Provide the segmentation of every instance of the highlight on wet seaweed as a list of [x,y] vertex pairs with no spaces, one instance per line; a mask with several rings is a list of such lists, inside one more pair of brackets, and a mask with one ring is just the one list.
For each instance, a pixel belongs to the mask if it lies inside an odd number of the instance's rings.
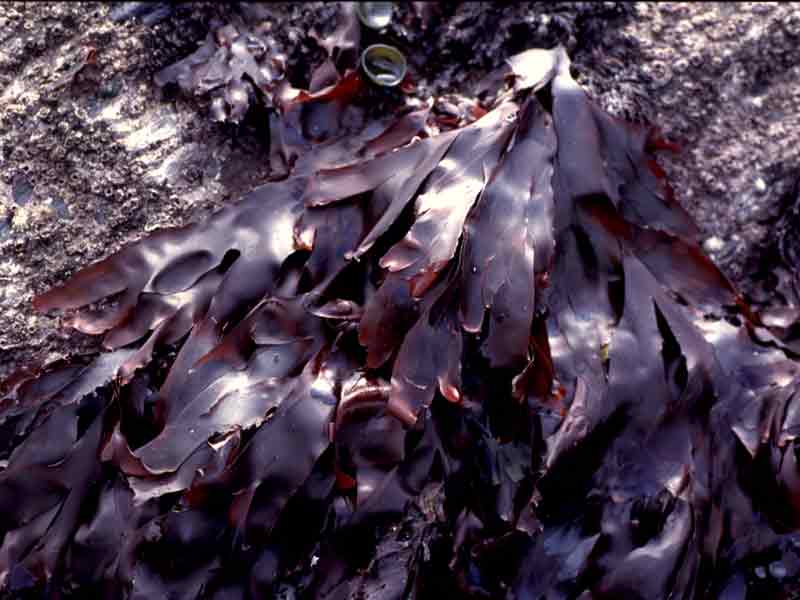
[[[625,598],[776,597],[799,589],[800,476],[796,451],[798,362],[698,247],[696,226],[680,207],[653,157],[662,144],[652,130],[613,119],[593,103],[572,78],[564,49],[530,50],[508,60],[509,91],[473,123],[431,134],[425,108],[350,129],[340,118],[361,82],[357,73],[329,77],[330,85],[290,96],[275,114],[271,155],[284,173],[199,224],[157,232],[82,270],[34,300],[38,311],[62,311],[67,325],[102,338],[108,353],[23,371],[6,383],[0,401],[0,587],[6,597],[113,598]],[[170,71],[179,82],[192,73],[191,61]],[[240,110],[226,99],[226,116]]]

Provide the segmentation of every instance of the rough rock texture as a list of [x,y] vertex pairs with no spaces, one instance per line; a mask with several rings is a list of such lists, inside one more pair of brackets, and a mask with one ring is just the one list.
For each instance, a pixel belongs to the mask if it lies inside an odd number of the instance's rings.
[[[113,21],[109,14],[115,7],[96,3],[18,3],[0,5],[0,378],[25,363],[92,349],[98,343],[59,329],[57,321],[33,312],[30,299],[72,272],[156,228],[198,220],[267,177],[262,124],[254,117],[237,127],[215,124],[208,116],[208,98],[190,98],[162,92],[152,83],[155,72],[192,52],[212,26],[222,24],[235,8],[198,3],[142,20]],[[800,72],[800,4],[754,3],[636,3],[519,4],[507,7],[472,2],[443,11],[426,31],[403,25],[399,15],[385,39],[407,48],[418,97],[477,94],[483,76],[502,64],[504,58],[527,47],[563,42],[571,51],[578,78],[607,111],[652,122],[681,147],[681,152],[661,159],[679,198],[702,227],[707,249],[727,273],[748,293],[761,285],[754,278],[761,246],[782,234],[768,223],[792,206],[785,200],[798,174],[800,93],[794,84]],[[289,69],[302,84],[301,66],[317,59],[309,25],[323,33],[330,30],[336,10],[329,3],[279,4],[260,7],[291,47]]]

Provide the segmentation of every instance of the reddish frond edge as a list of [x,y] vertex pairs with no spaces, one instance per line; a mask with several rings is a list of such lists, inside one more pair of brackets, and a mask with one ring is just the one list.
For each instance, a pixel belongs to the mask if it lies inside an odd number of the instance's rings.
[[[44,590],[70,597],[274,598],[288,590],[307,598],[496,598],[581,597],[698,598],[798,592],[800,566],[795,533],[800,524],[798,365],[773,333],[754,318],[735,289],[698,247],[696,228],[654,167],[652,131],[616,120],[596,106],[570,76],[568,56],[560,49],[528,51],[507,61],[511,89],[492,110],[468,126],[420,140],[426,114],[408,113],[352,136],[340,132],[303,149],[286,178],[263,185],[202,223],[158,232],[75,274],[35,300],[36,309],[70,311],[68,323],[84,332],[103,335],[110,352],[89,362],[61,363],[12,379],[0,401],[0,531],[0,587],[10,598]],[[312,93],[294,104],[336,102],[348,89],[324,88],[327,75],[320,71]],[[752,575],[767,559],[772,579]],[[337,45],[352,46],[346,26]]]

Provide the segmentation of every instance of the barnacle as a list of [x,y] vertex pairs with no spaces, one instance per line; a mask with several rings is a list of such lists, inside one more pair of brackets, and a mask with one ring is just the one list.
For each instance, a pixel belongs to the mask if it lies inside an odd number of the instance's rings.
[[[72,326],[103,338],[111,351],[88,365],[56,365],[12,381],[0,407],[6,468],[0,474],[0,580],[12,596],[25,589],[76,590],[85,597],[273,598],[287,589],[308,598],[720,597],[749,585],[752,566],[763,556],[785,556],[784,575],[797,576],[792,533],[800,524],[800,476],[795,454],[798,365],[698,246],[696,228],[675,200],[651,154],[661,145],[651,130],[615,120],[592,103],[570,75],[567,54],[558,48],[526,52],[508,61],[512,88],[493,109],[470,124],[420,140],[427,112],[406,113],[353,136],[334,126],[322,142],[301,148],[285,179],[267,183],[198,225],[158,232],[79,272],[35,300],[38,310],[69,310]],[[346,78],[322,92],[295,98],[324,114],[349,89]]]
[[355,7],[356,13],[360,21],[366,26],[375,29],[381,29],[386,26],[391,22],[394,7],[392,2],[358,2]]
[[375,44],[365,49],[361,58],[361,63],[364,73],[368,75],[373,82],[381,86],[391,87],[400,84],[406,73],[406,60],[400,51],[393,47],[382,44]]

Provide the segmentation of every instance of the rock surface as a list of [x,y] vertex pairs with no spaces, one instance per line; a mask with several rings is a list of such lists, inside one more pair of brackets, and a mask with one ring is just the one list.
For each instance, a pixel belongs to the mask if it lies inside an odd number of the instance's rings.
[[[0,5],[0,379],[21,365],[99,348],[99,342],[59,328],[58,320],[33,312],[31,298],[77,270],[157,228],[197,221],[267,177],[263,124],[251,119],[238,126],[216,124],[209,118],[207,97],[189,98],[160,90],[153,82],[155,72],[191,53],[210,30],[238,11],[246,18],[270,19],[292,47],[290,71],[316,59],[309,31],[329,32],[337,10],[330,3],[272,4],[248,10],[197,3],[171,10],[155,3],[145,14],[128,2],[131,19],[121,19],[120,6],[95,3],[17,3]],[[418,51],[409,57],[420,97],[474,96],[483,77],[502,64],[505,57],[529,47],[564,43],[570,51],[579,79],[605,109],[624,117],[654,123],[682,151],[660,157],[680,201],[690,210],[703,231],[707,251],[745,292],[767,304],[770,290],[760,279],[764,249],[795,226],[791,192],[800,170],[800,91],[795,83],[800,76],[800,3],[608,3],[524,3],[503,7],[487,3],[468,3],[445,11],[426,31],[396,23],[385,34],[389,40]]]

